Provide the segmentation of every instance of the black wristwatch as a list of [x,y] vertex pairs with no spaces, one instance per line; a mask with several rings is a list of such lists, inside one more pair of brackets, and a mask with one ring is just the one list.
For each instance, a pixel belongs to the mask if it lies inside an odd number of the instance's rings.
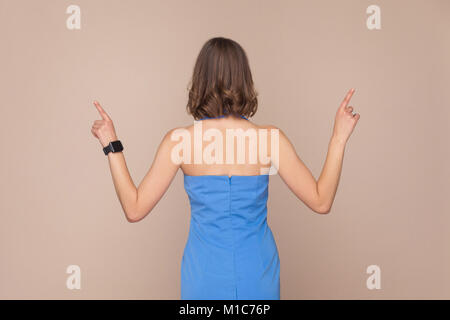
[[120,141],[121,140],[118,140],[110,142],[108,146],[104,147],[103,150],[105,155],[108,155],[109,152],[113,152],[113,153],[117,152],[121,152],[123,149],[123,147]]

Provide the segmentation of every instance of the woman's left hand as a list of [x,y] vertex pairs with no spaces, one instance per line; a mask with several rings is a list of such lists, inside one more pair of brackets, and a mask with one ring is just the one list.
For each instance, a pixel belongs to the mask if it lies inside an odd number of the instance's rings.
[[112,141],[118,140],[113,123],[111,119],[108,115],[103,109],[97,101],[94,101],[94,104],[103,120],[95,120],[91,130],[92,134],[97,138],[103,147],[105,147]]
[[335,118],[335,122],[333,132],[333,137],[342,142],[346,143],[353,131],[360,118],[360,113],[353,113],[353,107],[348,105],[352,96],[356,89],[350,89],[337,111]]

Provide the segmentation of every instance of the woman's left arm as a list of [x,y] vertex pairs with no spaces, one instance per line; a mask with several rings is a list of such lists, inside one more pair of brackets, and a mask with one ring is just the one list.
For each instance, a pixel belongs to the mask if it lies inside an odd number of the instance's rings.
[[[115,189],[123,210],[129,222],[137,222],[141,220],[152,210],[162,197],[167,190],[174,177],[180,165],[175,163],[171,159],[171,152],[174,142],[170,139],[173,130],[172,128],[164,137],[160,144],[151,167],[138,187],[136,188],[128,170],[123,152],[108,153],[108,159],[111,173]],[[117,136],[111,119],[98,102],[93,102],[103,119],[94,121],[91,132],[100,142],[103,147],[107,146],[112,141],[117,140]]]

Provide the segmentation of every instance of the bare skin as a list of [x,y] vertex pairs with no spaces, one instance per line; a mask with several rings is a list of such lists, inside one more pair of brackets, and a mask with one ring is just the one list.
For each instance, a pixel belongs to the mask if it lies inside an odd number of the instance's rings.
[[[320,214],[325,214],[330,212],[336,193],[340,178],[345,147],[360,117],[358,113],[352,114],[354,108],[348,105],[355,90],[351,89],[343,100],[336,113],[333,132],[329,142],[327,156],[320,176],[317,181],[299,157],[293,145],[282,130],[272,125],[257,125],[247,120],[230,116],[218,119],[207,119],[202,121],[203,129],[215,128],[224,133],[227,128],[258,129],[279,129],[279,158],[278,173],[291,191],[306,205],[313,211]],[[157,150],[153,163],[140,184],[137,188],[131,178],[123,152],[109,153],[108,159],[115,189],[128,222],[138,222],[149,214],[165,193],[179,169],[188,175],[256,175],[260,173],[260,169],[265,166],[259,162],[255,164],[227,164],[218,165],[174,163],[171,157],[172,148],[180,142],[171,139],[172,133],[179,128],[174,128],[165,134]],[[91,132],[99,141],[103,148],[111,142],[118,139],[114,127],[112,119],[104,110],[96,100],[94,104],[102,119],[94,121]],[[193,125],[184,128],[193,134]],[[270,138],[268,138],[268,149],[270,156]]]

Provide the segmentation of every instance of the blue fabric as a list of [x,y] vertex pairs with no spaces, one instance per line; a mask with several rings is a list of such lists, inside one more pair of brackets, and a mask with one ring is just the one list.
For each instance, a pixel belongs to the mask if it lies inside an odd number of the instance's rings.
[[277,247],[271,230],[267,222],[267,207],[269,175],[240,176],[214,175],[207,175],[195,176],[184,175],[184,186],[190,201],[191,213],[189,235],[184,249],[181,266],[181,299],[204,300],[215,299],[219,300],[230,299],[269,300],[280,299],[280,262]]

